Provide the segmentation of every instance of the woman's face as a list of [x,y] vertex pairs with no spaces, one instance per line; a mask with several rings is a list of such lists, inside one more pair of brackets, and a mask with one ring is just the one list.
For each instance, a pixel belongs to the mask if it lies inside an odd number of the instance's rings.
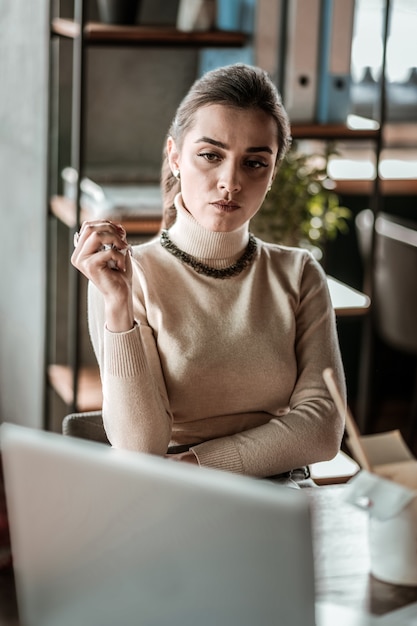
[[173,139],[169,137],[167,146],[169,161],[172,170],[179,169],[181,178],[181,189],[184,206],[202,226],[211,231],[222,232],[230,232],[238,228],[253,217],[260,207],[274,176],[278,147],[276,123],[270,115],[259,109],[241,109],[224,105],[215,104],[200,108],[196,113],[192,125],[185,135],[180,150],[176,145]]

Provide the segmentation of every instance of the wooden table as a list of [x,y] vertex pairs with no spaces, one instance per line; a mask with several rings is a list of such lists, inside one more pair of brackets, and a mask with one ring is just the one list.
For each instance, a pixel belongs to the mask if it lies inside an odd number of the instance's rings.
[[[306,489],[302,490],[311,499],[312,509],[313,533],[316,570],[316,590],[317,600],[348,608],[366,611],[370,615],[381,616],[417,601],[417,587],[406,587],[387,584],[376,580],[369,573],[370,565],[368,545],[367,513],[343,502],[344,484]],[[10,569],[0,572],[0,626],[19,626],[17,613],[13,573]]]

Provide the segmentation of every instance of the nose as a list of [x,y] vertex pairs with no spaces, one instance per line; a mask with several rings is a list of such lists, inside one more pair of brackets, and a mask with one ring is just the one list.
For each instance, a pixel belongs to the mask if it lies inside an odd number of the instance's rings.
[[225,191],[228,193],[237,193],[241,189],[241,185],[239,176],[238,167],[233,163],[227,162],[229,163],[224,163],[220,170],[219,174],[218,185],[218,189],[224,192]]

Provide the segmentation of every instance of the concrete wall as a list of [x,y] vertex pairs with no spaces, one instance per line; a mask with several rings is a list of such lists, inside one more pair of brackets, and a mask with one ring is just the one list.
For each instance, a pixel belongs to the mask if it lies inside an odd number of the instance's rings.
[[[0,203],[2,234],[2,270],[0,279],[0,420],[41,427],[44,422],[44,357],[47,266],[56,261],[46,258],[47,220],[48,73],[49,59],[49,1],[3,0],[0,4]],[[88,112],[87,153],[89,174],[103,176],[158,180],[162,147],[168,126],[178,103],[195,77],[198,63],[198,51],[171,49],[114,49],[96,48],[88,52]],[[59,173],[69,162],[71,59],[71,42],[61,42],[60,110],[62,114],[59,145],[52,167]],[[144,23],[172,21],[176,14],[177,0],[169,0],[169,12],[164,0],[143,0],[138,20]],[[65,275],[69,255],[67,230],[60,225],[58,269]],[[59,324],[56,330],[58,342],[66,342],[67,329]],[[63,14],[70,17],[72,1],[62,0]],[[90,17],[95,19],[97,11],[95,0],[89,0]],[[65,306],[65,296],[61,295],[58,308]]]
[[47,114],[48,20],[48,1],[24,2],[20,0],[0,2],[0,200],[1,226],[0,319],[0,420],[38,426],[42,424],[45,285],[45,241]]

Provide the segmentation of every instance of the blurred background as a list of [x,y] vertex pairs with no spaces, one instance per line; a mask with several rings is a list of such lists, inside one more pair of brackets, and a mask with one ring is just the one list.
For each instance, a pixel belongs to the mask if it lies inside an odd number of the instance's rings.
[[[128,24],[111,24],[98,0],[29,3],[19,0],[0,5],[0,203],[3,229],[0,316],[0,420],[59,430],[64,415],[72,411],[100,409],[100,388],[85,321],[85,286],[69,265],[73,234],[86,211],[89,189],[78,182],[89,180],[101,189],[107,186],[146,187],[147,192],[157,189],[165,134],[177,106],[193,81],[207,69],[239,61],[258,64],[270,73],[281,92],[291,119],[295,153],[306,156],[318,171],[318,180],[337,197],[337,206],[348,209],[341,228],[318,241],[325,272],[356,289],[374,295],[377,255],[387,258],[388,252],[377,244],[373,225],[377,216],[387,213],[396,219],[395,241],[411,226],[408,247],[413,249],[417,204],[417,4],[409,0],[193,0],[201,9],[193,16],[183,0],[140,0]],[[387,325],[407,329],[405,342],[393,340],[381,330],[375,298],[368,314],[338,319],[339,337],[346,370],[349,402],[364,431],[401,427],[413,447],[411,407],[416,387],[416,345],[414,325],[392,319]],[[161,216],[156,195],[149,194],[148,203],[126,218],[131,240],[140,242],[156,234]],[[371,235],[364,249],[357,217],[369,208],[371,212]],[[409,283],[406,301],[398,307],[411,313],[417,289]],[[383,291],[399,306],[401,298],[384,282]],[[415,255],[399,274],[413,276]],[[316,225],[332,212],[327,201]]]

